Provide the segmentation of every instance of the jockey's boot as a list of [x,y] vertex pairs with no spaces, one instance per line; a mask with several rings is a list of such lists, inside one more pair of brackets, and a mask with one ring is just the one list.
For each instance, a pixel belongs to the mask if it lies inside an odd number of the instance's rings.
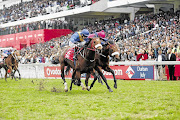
[[74,62],[74,66],[76,66],[77,54],[77,49],[79,48],[75,47],[74,50],[74,54],[73,58]]
[[77,55],[78,47],[75,47],[74,50],[74,54],[73,59],[76,60],[77,60]]

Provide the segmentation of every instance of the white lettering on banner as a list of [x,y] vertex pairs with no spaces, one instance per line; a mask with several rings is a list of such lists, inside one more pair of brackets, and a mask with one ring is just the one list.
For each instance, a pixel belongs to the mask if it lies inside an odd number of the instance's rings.
[[28,35],[28,38],[32,37],[32,35]]
[[10,38],[10,40],[14,40],[14,38]]
[[8,42],[8,37],[7,40]]
[[[116,76],[117,75],[123,75],[123,71],[120,69],[113,69],[113,70]],[[103,75],[113,75],[111,73],[106,71],[102,70]]]
[[61,70],[58,70],[57,68],[54,70],[50,70],[52,69],[47,68],[46,72],[48,76],[53,75],[61,75]]
[[19,36],[19,39],[23,39],[22,35],[20,38]]
[[1,43],[1,38],[0,41]]
[[6,41],[6,39],[1,40],[4,41]]
[[144,72],[140,72],[140,78],[145,78],[146,74]]
[[38,36],[43,36],[43,34],[38,34]]
[[145,67],[141,66],[143,67],[137,66],[137,71],[148,71],[148,69],[149,68]]

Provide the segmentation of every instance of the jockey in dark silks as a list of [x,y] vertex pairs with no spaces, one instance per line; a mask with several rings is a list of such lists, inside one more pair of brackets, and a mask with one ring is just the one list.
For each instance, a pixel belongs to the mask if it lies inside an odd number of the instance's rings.
[[74,63],[75,66],[75,62],[77,58],[76,55],[77,57],[77,53],[78,47],[82,47],[83,46],[89,41],[88,37],[89,35],[89,31],[86,29],[84,29],[80,32],[76,32],[71,36],[69,44],[70,47],[74,47],[74,57],[73,55]]
[[90,38],[95,37],[95,36],[100,38],[101,40],[101,44],[103,45],[109,40],[105,38],[105,32],[103,30],[99,32],[95,32],[94,34],[90,34],[88,38]]

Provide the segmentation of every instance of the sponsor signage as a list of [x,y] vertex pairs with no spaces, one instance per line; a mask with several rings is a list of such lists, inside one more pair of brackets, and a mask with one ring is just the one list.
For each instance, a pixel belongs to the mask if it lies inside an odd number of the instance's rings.
[[[44,67],[44,76],[47,77],[51,77],[60,78],[61,76],[61,70],[60,66],[46,66],[48,67]],[[72,78],[72,75],[73,71],[71,68],[68,74],[69,75],[65,75],[65,78]],[[84,74],[83,74],[80,76],[84,78],[87,76]],[[63,70],[66,70],[66,66],[65,69]]]
[[[135,79],[154,79],[154,67],[152,66],[110,66],[114,71],[116,78],[117,79],[129,79],[127,80],[132,79],[132,80]],[[61,73],[60,66],[51,66],[49,67],[44,67],[44,73],[45,77],[61,77]],[[103,70],[102,71],[104,76],[108,79],[113,79],[113,75],[109,72],[107,72]],[[72,68],[67,76],[66,74],[65,77],[67,78],[71,78],[72,76]],[[81,77],[86,77],[85,74],[82,74]]]

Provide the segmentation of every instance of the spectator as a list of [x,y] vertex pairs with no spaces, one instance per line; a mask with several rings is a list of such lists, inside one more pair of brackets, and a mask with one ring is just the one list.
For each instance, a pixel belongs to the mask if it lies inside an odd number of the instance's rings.
[[[170,80],[176,80],[176,77],[174,75],[174,68],[175,70],[174,65],[168,65],[169,72]],[[169,50],[168,48],[167,61],[176,61],[176,57],[174,53],[172,53],[172,49],[170,48]]]
[[[180,80],[180,65],[175,65],[175,71],[174,76],[176,76],[177,80]],[[178,55],[176,59],[176,61],[180,61],[180,52],[178,52],[178,54],[176,55]]]
[[[156,66],[158,73],[158,78],[159,80],[163,80],[163,76],[165,75],[165,71],[164,67],[166,66],[162,65],[158,65]],[[162,50],[160,48],[158,51],[158,58],[157,56],[156,61],[160,62],[161,61],[166,61],[166,58],[164,54],[162,54]]]

